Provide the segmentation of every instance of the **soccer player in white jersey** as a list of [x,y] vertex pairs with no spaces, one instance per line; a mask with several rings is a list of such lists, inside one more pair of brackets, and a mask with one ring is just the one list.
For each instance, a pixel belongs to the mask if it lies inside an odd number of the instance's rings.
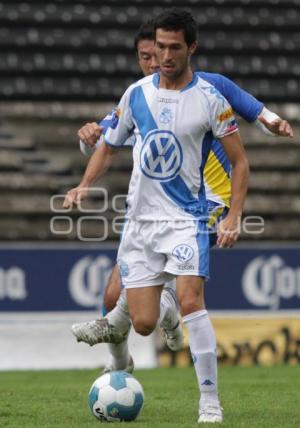
[[[93,328],[94,334],[100,330],[101,337],[99,341],[109,343],[109,347],[112,358],[111,362],[104,368],[103,372],[120,369],[132,372],[134,367],[133,358],[129,355],[127,341],[129,332],[130,320],[129,316],[123,321],[126,328],[126,334],[121,335],[111,329],[110,325],[105,324],[105,320],[97,320],[96,323],[89,323],[89,328]],[[178,316],[178,306],[176,296],[173,289],[166,286],[161,296],[161,307],[160,326],[164,332],[168,346],[174,351],[181,348],[183,340],[182,328]],[[154,40],[153,25],[151,20],[141,25],[135,36],[134,43],[136,53],[139,65],[143,74],[147,76],[152,74],[158,70],[158,63],[156,57],[154,46]],[[121,283],[118,265],[115,265],[108,282],[105,292],[103,306],[103,315],[105,315],[114,308],[121,292]],[[110,122],[111,115],[108,115],[101,123],[101,127],[95,123],[88,123],[79,134],[81,139],[80,144],[81,151],[86,155],[92,155],[94,148],[88,147],[84,142],[94,135],[97,135],[96,141],[103,130]],[[101,166],[98,165],[99,159],[104,160],[101,153],[102,147],[91,161],[87,169],[86,174],[94,181]],[[123,308],[126,303],[123,295],[119,303],[120,308],[115,309],[124,317]],[[79,340],[84,341],[88,340],[90,345],[97,343],[89,336],[82,331],[85,336]],[[129,138],[125,145],[133,146],[134,142],[134,138]],[[112,160],[112,157],[106,157],[105,163],[108,168]],[[101,140],[96,145],[97,148],[102,144]]]
[[134,165],[127,201],[128,205],[127,220],[118,254],[118,263],[127,294],[128,307],[135,330],[144,336],[152,332],[159,317],[159,304],[162,287],[166,280],[176,276],[176,288],[182,316],[188,328],[191,350],[201,393],[199,422],[220,422],[223,418],[217,392],[217,372],[216,345],[212,325],[208,317],[204,302],[204,281],[209,275],[208,263],[209,241],[206,224],[207,211],[203,180],[203,170],[207,158],[206,135],[211,133],[220,140],[232,165],[232,197],[229,212],[218,228],[218,245],[230,248],[238,238],[238,224],[247,190],[248,164],[233,114],[226,114],[231,108],[222,95],[191,71],[190,58],[196,49],[196,23],[189,13],[174,10],[163,14],[155,21],[157,54],[161,72],[145,78],[130,86],[121,99],[113,126],[108,129],[105,138],[106,147],[122,145],[133,132],[137,140],[133,149]]
[[[258,101],[227,78],[219,74],[200,72],[200,77],[214,85],[229,102],[240,116],[250,123],[255,123],[263,132],[274,135],[289,136],[293,135],[290,124],[285,120],[280,118],[275,113],[271,112]],[[204,171],[204,177],[206,196],[208,202],[210,215],[209,224],[212,228],[223,214],[225,208],[229,208],[231,193],[230,164],[226,158],[221,144],[214,139]],[[136,35],[134,44],[140,68],[145,76],[152,74],[159,68],[154,50],[154,36],[152,24],[149,22],[142,25]],[[111,114],[99,123],[94,122],[85,124],[78,132],[80,139],[80,148],[83,154],[90,156],[100,147],[103,141],[100,135],[105,133],[109,127]],[[103,300],[103,316],[114,308],[121,292],[121,284],[118,266],[116,264],[108,281]],[[97,161],[88,166],[87,173],[90,181],[80,187],[91,185],[98,175]],[[86,325],[87,339],[92,345],[97,337],[88,336],[88,328],[92,328],[92,324]],[[214,244],[215,236],[211,234],[211,244]],[[134,145],[134,139],[130,139],[128,145]]]
[[128,308],[135,330],[145,336],[152,332],[159,317],[159,300],[162,286],[167,279],[176,276],[176,289],[182,316],[189,332],[190,347],[201,394],[199,406],[199,422],[221,422],[223,418],[217,392],[217,367],[216,342],[204,303],[204,282],[209,276],[209,239],[206,223],[207,212],[203,178],[203,172],[210,146],[207,141],[208,132],[220,140],[232,165],[232,193],[231,206],[225,219],[220,222],[218,230],[218,244],[223,247],[232,247],[238,237],[238,225],[247,191],[248,163],[233,114],[225,114],[231,108],[222,95],[191,71],[190,58],[196,49],[196,23],[189,13],[174,10],[162,14],[155,22],[157,54],[161,73],[141,80],[127,89],[119,104],[119,119],[115,129],[109,128],[105,136],[105,144],[114,146],[122,144],[132,132],[136,138],[132,179],[135,188],[130,185],[127,201],[128,205],[127,222],[118,252],[118,263],[122,280],[127,291]]
[[[202,421],[210,421],[208,420],[209,418],[211,422],[218,420],[218,416],[220,420],[220,416],[216,415],[216,411],[215,413],[213,412],[209,413],[208,410],[209,406],[207,405],[205,408],[205,400],[203,400],[202,403],[202,413],[199,420]],[[287,129],[287,125],[282,122],[284,121],[281,121],[280,126],[278,125],[279,126],[272,125],[271,128],[275,131],[279,133],[280,133],[281,131],[282,135],[287,135],[291,131]],[[204,382],[204,385],[200,385],[200,390],[202,386],[202,395],[205,395],[204,388],[210,386],[209,384],[208,386],[206,381],[206,386]],[[224,116],[229,115],[229,119],[231,117],[231,113],[229,114],[227,110],[227,112]],[[203,318],[205,318],[205,314],[203,312]],[[163,116],[165,116],[166,110],[163,114]],[[163,117],[163,120],[166,121],[165,117]],[[271,123],[267,123],[268,127]],[[218,154],[216,151],[216,156],[217,158]],[[212,160],[211,164],[213,162],[213,158]],[[262,121],[263,122],[264,118]]]

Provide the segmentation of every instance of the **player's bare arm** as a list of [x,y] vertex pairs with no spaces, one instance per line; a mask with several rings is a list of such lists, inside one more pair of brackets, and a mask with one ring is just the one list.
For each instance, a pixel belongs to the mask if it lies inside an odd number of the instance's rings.
[[237,240],[239,235],[239,224],[242,213],[248,185],[249,165],[247,157],[238,131],[220,139],[226,153],[232,165],[232,190],[231,205],[228,214],[225,219],[219,223],[217,232],[218,236],[217,243],[218,247],[227,247],[229,248],[233,246]]
[[77,134],[82,142],[89,147],[94,147],[97,141],[100,137],[102,133],[102,127],[97,124],[96,122],[91,122],[93,123],[87,123],[82,127],[79,130]]
[[70,190],[67,194],[64,201],[63,206],[64,208],[68,208],[74,204],[76,205],[87,196],[88,188],[100,177],[107,171],[110,166],[117,151],[106,144],[104,142],[99,148],[95,150],[89,161],[83,177],[80,184],[76,187]]

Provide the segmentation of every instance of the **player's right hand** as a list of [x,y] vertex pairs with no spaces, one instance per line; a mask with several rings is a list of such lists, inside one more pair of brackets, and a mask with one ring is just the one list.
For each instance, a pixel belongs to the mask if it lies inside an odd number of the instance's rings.
[[82,142],[88,146],[89,147],[94,147],[96,143],[100,137],[102,133],[103,128],[96,123],[97,122],[93,122],[91,123],[87,123],[81,128],[79,130],[77,134]]
[[72,209],[73,205],[79,205],[83,199],[85,199],[87,195],[88,191],[89,190],[85,187],[78,186],[68,191],[65,197],[63,204],[63,208],[67,209],[71,207]]

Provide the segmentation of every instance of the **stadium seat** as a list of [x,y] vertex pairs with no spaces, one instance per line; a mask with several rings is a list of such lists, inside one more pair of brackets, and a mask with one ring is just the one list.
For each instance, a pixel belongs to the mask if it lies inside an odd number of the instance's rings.
[[285,192],[297,192],[299,185],[300,179],[300,175],[299,171],[283,171],[268,172],[264,170],[263,172],[253,170],[250,176],[250,180],[249,187],[251,191],[272,191],[276,193],[280,191]]

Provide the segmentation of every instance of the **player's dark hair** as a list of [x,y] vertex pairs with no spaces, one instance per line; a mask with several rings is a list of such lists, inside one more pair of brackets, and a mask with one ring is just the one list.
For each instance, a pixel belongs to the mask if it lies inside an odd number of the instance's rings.
[[193,43],[197,41],[197,24],[190,12],[175,7],[170,9],[165,10],[154,19],[154,36],[157,29],[162,29],[166,31],[178,31],[182,30],[184,37],[186,43],[188,47]]
[[137,53],[138,51],[138,43],[142,40],[153,40],[154,42],[154,31],[153,20],[149,20],[141,25],[138,30],[135,36],[134,41],[134,46]]

